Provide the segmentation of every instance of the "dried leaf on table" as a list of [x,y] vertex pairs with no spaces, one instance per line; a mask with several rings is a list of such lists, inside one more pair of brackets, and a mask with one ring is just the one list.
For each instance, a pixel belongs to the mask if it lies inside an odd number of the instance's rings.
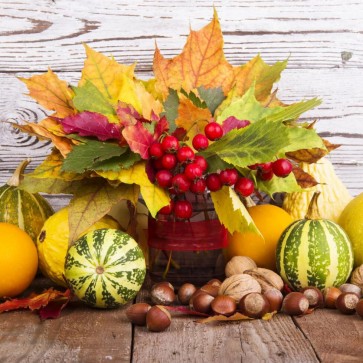
[[251,320],[253,320],[253,319],[246,316],[238,312],[229,317],[222,315],[217,315],[211,316],[207,318],[199,320],[196,321],[199,323],[205,323],[231,321]]
[[54,288],[50,288],[37,295],[33,293],[28,296],[29,297],[21,298],[10,299],[0,304],[0,313],[15,310],[21,309],[40,310],[46,307],[52,303],[50,307],[42,312],[41,319],[45,319],[49,317],[54,318],[60,316],[60,311],[64,308],[71,298],[71,293],[69,289],[63,292],[54,289]]

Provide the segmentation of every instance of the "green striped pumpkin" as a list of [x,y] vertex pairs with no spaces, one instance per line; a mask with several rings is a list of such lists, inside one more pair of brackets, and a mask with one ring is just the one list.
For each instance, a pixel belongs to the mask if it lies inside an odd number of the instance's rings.
[[142,286],[146,272],[146,267],[144,255],[135,240],[127,234],[117,229],[98,229],[88,233],[75,242],[68,250],[65,263],[65,278],[72,292],[81,300],[91,306],[101,308],[114,308],[125,304],[134,298]]
[[18,188],[21,176],[25,168],[29,162],[29,160],[24,160],[18,167],[9,181],[4,185],[0,187],[0,222],[6,222],[16,225],[30,235],[34,242],[36,242],[37,237],[41,230],[44,223],[54,212],[49,203],[38,193],[30,193],[24,190]]
[[332,286],[339,286],[347,281],[353,268],[353,253],[350,241],[347,235],[341,227],[332,221],[324,219],[311,219],[308,218],[296,221],[286,228],[282,234],[278,242],[276,251],[277,271],[283,279],[292,289],[297,290],[309,286],[315,286],[321,289]]

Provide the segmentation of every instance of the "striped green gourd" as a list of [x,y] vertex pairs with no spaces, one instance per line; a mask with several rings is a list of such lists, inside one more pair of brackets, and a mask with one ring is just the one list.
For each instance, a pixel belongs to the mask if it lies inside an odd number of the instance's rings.
[[348,236],[340,226],[329,220],[319,218],[316,203],[319,193],[315,193],[310,203],[307,215],[304,219],[296,221],[286,228],[282,234],[278,242],[276,252],[277,271],[283,279],[292,289],[297,290],[309,286],[315,286],[321,289],[332,286],[339,286],[347,281],[353,268],[353,252]]
[[16,225],[30,235],[34,242],[36,242],[37,237],[41,230],[44,223],[54,212],[49,203],[38,193],[30,193],[19,188],[19,184],[23,173],[30,160],[26,159],[19,164],[13,175],[6,184],[0,187],[0,222],[6,222]]
[[76,241],[68,250],[65,263],[65,277],[69,287],[76,296],[90,306],[101,308],[114,308],[125,304],[134,298],[142,286],[146,272],[146,266],[144,256],[136,241],[129,235],[117,229],[109,229],[105,228],[92,231],[88,233]]

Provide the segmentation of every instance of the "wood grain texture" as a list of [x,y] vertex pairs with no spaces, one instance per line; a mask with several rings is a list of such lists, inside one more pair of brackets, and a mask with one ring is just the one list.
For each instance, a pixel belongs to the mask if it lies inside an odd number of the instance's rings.
[[[1,343],[0,354],[0,362],[5,363],[31,363],[80,362],[95,363],[112,361],[119,362],[130,362],[131,354],[131,326],[125,315],[126,307],[110,310],[93,309],[77,302],[71,302],[62,313],[61,318],[53,320],[40,321],[39,317],[35,312],[27,311],[17,311],[0,314],[0,339]],[[53,284],[47,279],[41,278],[35,280],[29,291],[36,291],[41,292],[43,288],[47,288]]]
[[363,320],[357,315],[343,315],[336,310],[321,309],[323,310],[316,310],[313,314],[302,317],[294,318],[297,325],[304,333],[307,339],[309,339],[315,350],[323,362],[331,363],[362,362],[363,352]]

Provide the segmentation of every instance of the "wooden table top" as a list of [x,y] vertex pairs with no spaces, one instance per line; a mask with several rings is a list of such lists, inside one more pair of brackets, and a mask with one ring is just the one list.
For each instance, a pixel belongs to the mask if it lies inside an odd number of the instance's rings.
[[[25,87],[17,78],[45,72],[49,65],[61,78],[73,83],[79,78],[85,55],[82,43],[86,43],[97,50],[114,57],[121,63],[130,64],[137,61],[136,73],[141,78],[150,77],[155,41],[165,57],[172,57],[180,52],[190,27],[198,29],[210,22],[213,13],[212,4],[216,7],[224,34],[226,58],[234,65],[243,64],[259,53],[268,64],[289,58],[289,63],[278,84],[280,99],[288,103],[314,97],[322,98],[323,104],[304,115],[306,121],[318,120],[317,129],[321,136],[342,146],[329,155],[339,176],[354,196],[363,192],[363,1],[320,0],[188,1],[141,0],[125,1],[16,0],[0,0],[0,184],[7,181],[18,163],[26,157],[33,158],[29,171],[36,167],[50,151],[51,144],[14,130],[6,121],[19,123],[39,120],[45,117],[45,111],[26,95]],[[228,323],[199,324],[195,317],[175,316],[169,329],[161,333],[150,333],[144,328],[134,327],[126,320],[125,307],[114,310],[97,310],[73,301],[63,312],[60,319],[41,321],[36,314],[29,311],[19,311],[0,314],[0,362],[160,362],[363,362],[363,320],[354,315],[344,316],[333,310],[318,310],[307,316],[293,318],[279,313],[269,321],[258,320]],[[48,196],[49,200],[56,210],[67,204],[70,199],[64,196]],[[139,300],[147,299],[147,289],[138,295]],[[43,284],[44,280],[35,280],[34,287]]]

